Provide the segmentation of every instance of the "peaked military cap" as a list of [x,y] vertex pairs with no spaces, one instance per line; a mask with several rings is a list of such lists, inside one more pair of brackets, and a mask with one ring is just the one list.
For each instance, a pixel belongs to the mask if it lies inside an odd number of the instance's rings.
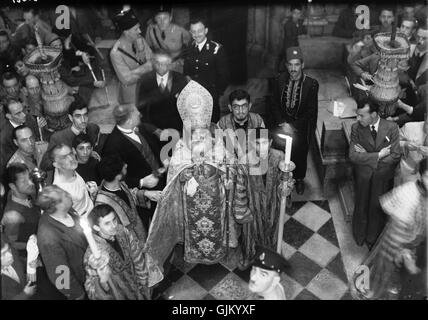
[[261,246],[256,246],[256,255],[254,261],[252,265],[266,270],[275,271],[279,273],[282,272],[290,266],[284,257],[272,250]]
[[114,18],[116,26],[120,32],[131,29],[133,27],[139,23],[139,22],[132,10],[132,9],[125,11],[121,11],[120,13],[116,15],[115,20]]

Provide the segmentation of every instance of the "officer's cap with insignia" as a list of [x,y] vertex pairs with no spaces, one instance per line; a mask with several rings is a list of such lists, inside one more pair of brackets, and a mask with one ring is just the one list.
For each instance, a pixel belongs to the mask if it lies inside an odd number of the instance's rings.
[[284,257],[272,250],[261,246],[256,246],[256,254],[255,259],[252,265],[266,270],[273,271],[280,273],[284,271],[290,266]]
[[116,16],[114,20],[117,28],[120,32],[131,29],[132,28],[139,23],[139,22],[132,10],[133,9],[130,9],[125,11],[123,10],[118,14]]
[[300,59],[301,62],[303,62],[303,55],[301,50],[300,47],[291,47],[286,50],[286,58],[287,62],[288,62],[293,59]]

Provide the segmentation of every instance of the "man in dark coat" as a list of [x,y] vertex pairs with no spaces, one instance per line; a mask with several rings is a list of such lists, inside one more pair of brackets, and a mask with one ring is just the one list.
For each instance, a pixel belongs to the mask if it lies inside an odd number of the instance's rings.
[[358,122],[354,123],[352,127],[349,153],[349,157],[354,166],[355,188],[355,206],[352,225],[353,229],[353,235],[356,242],[360,246],[366,243],[370,250],[373,245],[384,228],[386,221],[386,216],[380,206],[379,197],[392,189],[395,169],[400,159],[399,131],[396,123],[379,118],[378,114],[379,106],[375,101],[361,100],[358,105],[357,116]]
[[40,220],[37,235],[37,244],[40,251],[40,255],[50,281],[68,300],[80,300],[85,298],[86,294],[84,289],[85,273],[83,263],[83,258],[88,245],[81,226],[80,225],[78,215],[72,208],[72,200],[70,194],[55,185],[51,185],[44,188],[40,194],[37,203],[44,212]]
[[225,51],[222,45],[207,38],[208,29],[206,24],[200,19],[195,19],[190,22],[190,32],[194,40],[190,47],[184,60],[184,74],[200,84],[208,90],[213,98],[213,110],[211,122],[217,123],[220,117],[219,97],[223,94],[228,84],[229,75],[228,68],[229,68]]
[[294,129],[291,159],[296,165],[293,175],[296,180],[296,190],[298,194],[303,194],[305,187],[303,179],[305,178],[307,166],[307,157],[309,149],[309,143],[312,138],[317,121],[318,109],[318,93],[319,85],[317,81],[303,73],[304,66],[302,53],[300,47],[292,47],[287,49],[286,56],[288,72],[282,73],[277,77],[273,83],[273,99],[271,109],[271,114],[276,125],[283,126],[291,125]]
[[136,105],[146,122],[152,123],[157,127],[161,129],[172,128],[182,132],[182,121],[177,109],[177,97],[187,82],[186,78],[180,73],[171,70],[172,60],[171,56],[166,51],[156,51],[153,57],[153,64],[154,70],[142,76],[137,84],[136,93]]
[[156,171],[160,168],[159,153],[155,136],[142,126],[140,120],[140,114],[136,108],[131,105],[120,105],[114,108],[113,114],[117,124],[110,135],[107,138],[103,151],[103,156],[112,155],[118,155],[127,165],[127,176],[125,181],[130,188],[137,187],[151,189],[157,187],[160,178],[156,176]]
[[1,241],[1,300],[24,300],[31,299],[34,295],[36,291],[36,287],[34,283],[27,282],[26,275],[22,264],[16,251],[11,247],[6,238],[2,234]]
[[[36,140],[40,140],[38,123],[33,116],[27,113],[22,103],[18,100],[13,99],[9,99],[6,103],[5,110],[5,119],[1,122],[2,129],[0,130],[1,134],[0,139],[1,166],[1,170],[3,170],[9,160],[18,148],[16,144],[13,141],[13,132],[14,128],[20,125],[24,124],[29,127],[32,131]],[[46,124],[45,120],[39,122],[41,126]]]

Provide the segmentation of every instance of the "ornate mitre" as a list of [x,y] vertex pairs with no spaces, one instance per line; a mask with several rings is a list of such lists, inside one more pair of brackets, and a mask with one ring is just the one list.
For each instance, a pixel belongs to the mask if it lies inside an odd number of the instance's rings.
[[194,129],[199,128],[209,128],[211,122],[211,118],[213,106],[213,99],[209,92],[205,88],[195,81],[190,81],[181,92],[177,100],[177,107],[184,126],[185,127]]

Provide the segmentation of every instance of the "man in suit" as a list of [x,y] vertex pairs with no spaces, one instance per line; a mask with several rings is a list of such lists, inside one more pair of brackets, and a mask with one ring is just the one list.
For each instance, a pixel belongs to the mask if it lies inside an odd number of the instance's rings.
[[46,120],[40,118],[36,121],[31,115],[27,113],[22,103],[18,100],[12,99],[8,99],[5,110],[6,120],[2,122],[1,126],[3,127],[1,131],[0,147],[1,151],[1,169],[3,170],[8,161],[18,148],[13,139],[13,130],[17,127],[24,124],[30,128],[35,136],[36,140],[39,140],[39,126],[46,126]]
[[354,166],[355,188],[355,206],[352,223],[353,231],[353,235],[356,242],[360,246],[366,243],[370,250],[373,245],[384,228],[386,221],[386,216],[380,206],[379,197],[392,189],[395,169],[400,159],[400,154],[399,133],[398,126],[393,122],[386,120],[380,118],[378,114],[379,110],[379,106],[376,102],[365,99],[358,102],[357,118],[357,122],[352,125],[351,138],[349,153],[349,157]]
[[157,149],[157,141],[153,134],[140,125],[140,112],[132,105],[119,105],[114,108],[113,114],[116,121],[116,125],[112,132],[107,138],[103,151],[103,156],[114,155],[118,155],[127,165],[127,176],[124,180],[131,189],[136,187],[150,189],[155,188],[159,183],[159,178],[157,174],[160,164]]
[[303,73],[304,64],[301,49],[298,47],[292,47],[287,49],[286,55],[287,67],[288,72],[282,73],[277,77],[273,83],[273,99],[271,107],[271,113],[274,123],[285,128],[289,126],[293,127],[294,135],[292,147],[291,159],[296,165],[293,175],[296,180],[296,193],[303,194],[305,189],[304,180],[307,168],[307,157],[309,149],[309,144],[312,138],[317,121],[318,109],[318,93],[319,85],[317,81]]
[[27,300],[34,296],[36,292],[36,284],[27,281],[23,266],[16,252],[11,247],[3,235],[1,237],[1,288],[2,286],[1,297],[2,300]]
[[[98,125],[93,123],[88,123],[88,107],[77,95],[74,100],[70,105],[68,111],[68,116],[71,122],[71,126],[56,132],[51,136],[47,150],[43,157],[41,164],[41,168],[46,171],[53,170],[52,160],[49,157],[52,150],[58,145],[63,144],[72,147],[73,141],[76,136],[82,133],[86,133],[90,139],[94,150],[97,150],[100,133],[100,129]],[[92,151],[92,156],[100,160],[100,157],[96,151]]]
[[189,49],[184,61],[184,66],[183,73],[206,88],[210,93],[213,98],[213,110],[211,122],[217,123],[220,117],[219,97],[223,94],[228,84],[229,75],[227,58],[224,49],[222,45],[207,38],[208,30],[207,24],[200,19],[195,19],[190,22],[190,32],[194,41]]
[[417,43],[416,47],[412,56],[409,60],[409,67],[408,73],[410,77],[414,82],[417,87],[427,83],[428,69],[428,59],[427,55],[428,47],[428,29],[426,24],[420,26],[417,31],[416,35]]
[[120,82],[119,93],[119,103],[124,104],[131,103],[135,103],[136,86],[137,82],[142,75],[152,70],[151,60],[152,56],[152,51],[146,41],[141,35],[140,24],[131,9],[123,12],[116,16],[116,26],[122,34],[111,50],[110,55],[111,61],[117,76]]
[[148,73],[143,75],[137,84],[136,93],[136,106],[143,116],[146,122],[150,123],[161,129],[166,129],[170,128],[175,129],[181,132],[183,124],[177,109],[177,97],[188,81],[182,74],[171,70],[172,58],[167,52],[158,50],[153,57],[153,64],[154,70]]

